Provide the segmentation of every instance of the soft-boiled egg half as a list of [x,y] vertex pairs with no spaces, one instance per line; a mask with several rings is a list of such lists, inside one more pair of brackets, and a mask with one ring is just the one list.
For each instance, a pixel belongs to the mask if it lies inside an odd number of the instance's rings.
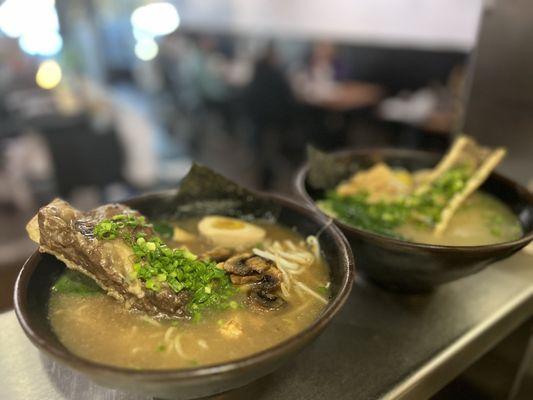
[[222,216],[205,216],[198,224],[198,230],[202,236],[216,245],[226,247],[247,247],[252,246],[263,240],[265,236],[265,230],[255,225],[238,219]]

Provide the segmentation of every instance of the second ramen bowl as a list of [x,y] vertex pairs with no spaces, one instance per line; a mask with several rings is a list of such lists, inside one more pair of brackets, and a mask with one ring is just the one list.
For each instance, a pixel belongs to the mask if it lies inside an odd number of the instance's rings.
[[[357,263],[358,271],[370,280],[382,286],[396,291],[413,292],[429,291],[437,286],[477,272],[494,262],[508,257],[528,244],[533,238],[533,195],[525,188],[513,181],[497,173],[492,173],[480,189],[496,197],[505,203],[518,216],[524,234],[519,239],[490,245],[474,246],[449,246],[415,243],[383,236],[335,220],[336,225],[340,227],[352,247]],[[435,166],[442,155],[434,153],[412,150],[394,149],[347,150],[333,154],[337,162],[357,165],[361,168],[367,168],[376,163],[382,161],[393,167],[401,167],[411,171]],[[316,202],[324,197],[324,191],[313,189],[308,182],[309,164],[304,164],[297,173],[294,184],[297,192],[315,211],[321,212]]]

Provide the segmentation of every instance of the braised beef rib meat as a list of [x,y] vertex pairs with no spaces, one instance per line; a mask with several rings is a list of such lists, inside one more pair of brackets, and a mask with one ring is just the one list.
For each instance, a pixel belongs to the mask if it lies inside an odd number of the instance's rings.
[[[177,317],[187,317],[186,306],[190,299],[190,294],[185,290],[176,293],[167,287],[162,287],[160,291],[155,292],[145,287],[144,283],[133,275],[133,251],[122,239],[108,240],[98,240],[93,233],[94,227],[101,221],[119,214],[141,216],[138,212],[120,204],[105,205],[88,212],[79,211],[63,200],[57,199],[40,209],[38,213],[28,224],[27,228],[30,238],[39,244],[39,250],[53,255],[65,263],[68,268],[81,272],[95,281],[106,293],[124,304],[126,308],[142,311],[154,316]],[[156,234],[150,226],[142,228],[148,236]]]

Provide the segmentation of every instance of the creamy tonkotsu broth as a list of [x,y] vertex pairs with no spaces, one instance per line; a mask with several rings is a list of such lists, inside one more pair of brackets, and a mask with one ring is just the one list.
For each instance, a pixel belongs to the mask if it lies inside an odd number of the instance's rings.
[[398,227],[396,231],[409,240],[414,242],[431,244],[455,246],[465,246],[488,245],[518,239],[522,234],[522,229],[517,217],[505,204],[493,196],[482,192],[476,192],[465,201],[453,216],[443,233],[437,235],[430,229],[414,223],[407,223]]
[[[219,363],[251,355],[277,344],[298,333],[314,321],[327,304],[329,295],[329,274],[327,266],[320,256],[296,274],[292,274],[289,287],[276,290],[276,294],[286,299],[286,304],[279,309],[268,311],[250,307],[246,299],[247,285],[239,286],[230,307],[223,310],[205,310],[198,321],[182,319],[149,318],[146,314],[127,310],[123,304],[102,293],[82,294],[52,292],[49,308],[49,317],[52,326],[60,341],[72,352],[87,359],[110,365],[140,369],[157,369],[184,368]],[[310,248],[303,237],[294,231],[280,225],[262,221],[253,221],[253,225],[264,229],[264,235],[259,243],[249,244],[243,250],[255,247],[265,252],[272,245],[284,250]],[[177,242],[169,241],[170,246],[185,245],[192,253],[199,254],[214,247],[209,241],[201,237],[197,229],[198,219],[176,222],[175,238]],[[258,234],[252,231],[248,237]]]

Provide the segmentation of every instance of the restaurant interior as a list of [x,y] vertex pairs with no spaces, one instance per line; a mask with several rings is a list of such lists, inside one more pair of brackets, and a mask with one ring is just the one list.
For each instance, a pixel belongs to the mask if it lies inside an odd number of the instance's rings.
[[[0,315],[13,314],[13,287],[21,267],[37,246],[27,237],[26,224],[40,208],[59,196],[82,211],[154,191],[177,188],[194,163],[204,165],[247,188],[298,199],[293,179],[311,147],[327,152],[350,149],[389,148],[445,153],[458,134],[464,132],[486,146],[505,146],[508,154],[497,170],[533,191],[533,51],[533,4],[525,0],[433,0],[429,1],[341,0],[70,0],[0,0]],[[349,387],[342,398],[463,399],[533,399],[533,295],[522,315],[469,357],[455,359],[438,378],[427,371],[445,360],[454,347],[432,349],[437,356],[426,364],[402,370],[402,379],[389,387],[379,387],[377,376],[345,373]],[[10,365],[0,365],[0,399],[147,399],[152,397],[133,397],[84,381],[71,390],[49,378],[42,395],[21,378],[7,376]],[[332,398],[335,392],[286,392],[277,382],[283,379],[283,371],[231,394],[212,398]],[[354,250],[356,282],[353,291],[369,291],[386,305],[393,302],[383,290],[358,281],[358,254]],[[360,338],[380,347],[379,338],[359,324]],[[426,301],[418,295],[396,295],[406,307]],[[456,323],[451,309],[439,316],[451,325]],[[406,348],[400,342],[415,344],[417,340],[398,336],[398,348]],[[303,370],[287,379],[304,382],[307,378]],[[314,349],[321,358],[331,357],[316,342]],[[501,317],[487,312],[486,328]],[[40,369],[54,370],[42,355]],[[324,367],[323,385],[327,385],[330,363]],[[352,362],[372,365],[372,356]],[[405,317],[416,325],[417,311]],[[12,330],[27,342],[19,326]],[[18,383],[28,389],[4,389]],[[1,348],[2,358],[8,359],[9,349]],[[400,358],[409,364],[409,350]],[[29,368],[25,363],[16,361],[17,368]],[[379,371],[381,361],[368,368]],[[487,304],[494,294],[487,288]],[[418,385],[429,389],[408,391]],[[533,280],[526,289],[533,293]]]

